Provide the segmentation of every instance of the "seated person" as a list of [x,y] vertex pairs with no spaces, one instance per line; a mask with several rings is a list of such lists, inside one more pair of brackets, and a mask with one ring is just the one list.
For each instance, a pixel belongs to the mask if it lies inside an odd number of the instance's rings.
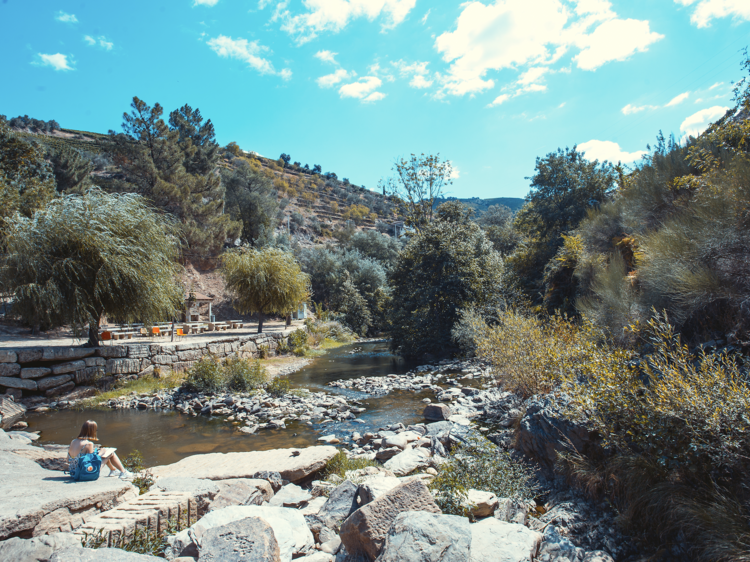
[[[77,438],[72,441],[68,450],[68,454],[69,470],[71,474],[75,471],[80,456],[87,454],[93,453],[97,451],[92,441],[98,441],[97,436],[97,425],[95,421],[88,420],[84,423]],[[114,449],[104,448],[99,452],[103,462],[110,470],[109,476],[118,476],[123,479],[131,479],[133,475],[124,468]]]

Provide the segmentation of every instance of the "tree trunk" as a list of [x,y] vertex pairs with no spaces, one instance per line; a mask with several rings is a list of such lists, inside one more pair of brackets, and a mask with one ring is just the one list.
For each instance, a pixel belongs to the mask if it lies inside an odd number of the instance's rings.
[[291,326],[292,324],[292,317],[291,313],[286,316],[286,326],[287,328]]
[[258,327],[257,333],[262,333],[263,329],[264,314],[260,313],[258,315],[259,318]]
[[99,329],[100,315],[95,321],[91,321],[89,325],[89,335],[88,346],[93,347],[99,347],[100,343],[99,334]]

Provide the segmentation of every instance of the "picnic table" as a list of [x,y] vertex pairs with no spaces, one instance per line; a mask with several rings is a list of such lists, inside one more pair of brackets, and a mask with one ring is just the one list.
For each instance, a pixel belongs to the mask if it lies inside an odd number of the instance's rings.
[[211,331],[225,331],[230,328],[228,327],[230,326],[228,322],[209,322],[208,325],[208,330]]
[[231,329],[235,329],[242,328],[244,324],[244,320],[230,320],[228,321],[231,325]]
[[203,323],[183,323],[183,329],[186,334],[193,333],[201,333],[207,329],[207,326]]

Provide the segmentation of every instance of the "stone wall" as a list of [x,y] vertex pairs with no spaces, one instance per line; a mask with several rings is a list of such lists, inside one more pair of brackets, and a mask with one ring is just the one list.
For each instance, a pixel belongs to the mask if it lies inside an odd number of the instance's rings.
[[123,377],[136,377],[157,367],[163,370],[186,370],[207,353],[219,358],[235,355],[244,358],[257,358],[260,354],[259,348],[265,345],[272,356],[280,342],[285,341],[289,331],[232,337],[181,344],[135,343],[124,345],[103,346],[98,348],[72,347],[51,347],[0,349],[0,390],[15,397],[41,395],[51,398],[70,392],[77,386],[92,385],[106,386]]

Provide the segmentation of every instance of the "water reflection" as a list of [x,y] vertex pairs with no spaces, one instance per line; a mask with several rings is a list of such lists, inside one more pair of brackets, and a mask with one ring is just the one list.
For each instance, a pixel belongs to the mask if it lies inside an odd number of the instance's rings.
[[122,458],[135,448],[140,451],[147,465],[168,464],[197,453],[265,450],[286,447],[303,447],[314,444],[320,435],[334,433],[342,439],[354,431],[364,432],[398,422],[409,423],[421,421],[422,399],[431,396],[430,392],[396,391],[386,396],[371,397],[360,392],[325,386],[329,381],[366,376],[384,376],[390,374],[403,374],[413,366],[388,352],[387,343],[365,343],[345,346],[330,351],[290,377],[291,386],[341,394],[360,401],[367,410],[358,417],[363,423],[351,421],[309,425],[290,421],[284,430],[262,430],[256,435],[244,435],[223,418],[192,417],[173,412],[114,410],[65,411],[33,414],[28,417],[29,429],[41,431],[41,443],[68,444],[77,434],[82,424],[88,419],[94,419],[99,423],[101,444],[117,447]]

